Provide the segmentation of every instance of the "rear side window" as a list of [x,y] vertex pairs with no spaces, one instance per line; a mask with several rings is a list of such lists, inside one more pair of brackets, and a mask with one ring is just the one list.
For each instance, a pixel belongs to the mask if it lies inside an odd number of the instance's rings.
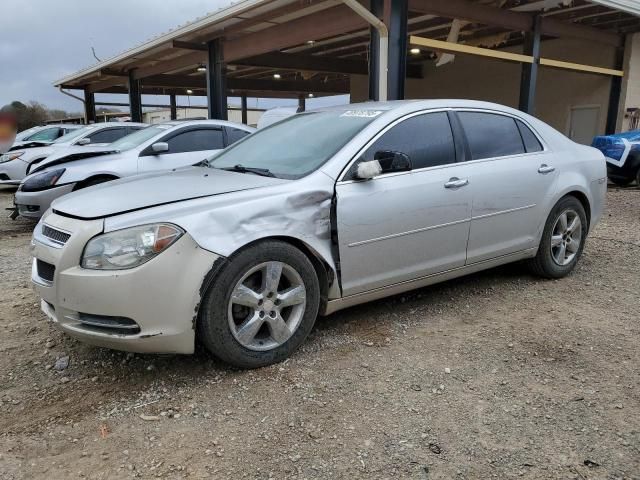
[[465,132],[473,160],[521,154],[525,152],[523,140],[515,120],[511,117],[497,114],[478,112],[466,112],[458,112],[459,118]]
[[190,130],[176,135],[167,141],[169,148],[169,153],[178,153],[198,151],[224,149],[224,142],[222,129],[199,129],[197,130]]
[[438,112],[415,116],[401,122],[393,127],[380,137],[362,156],[365,161],[373,160],[376,152],[385,150],[405,153],[410,157],[413,169],[417,169],[454,163],[456,159],[452,130],[446,112]]
[[227,128],[228,145],[230,145],[234,143],[248,135],[251,133],[244,130],[243,130],[235,128]]
[[528,126],[527,127],[521,120],[516,120],[517,125],[521,135],[527,153],[538,152],[544,150],[538,139]]
[[121,138],[127,134],[127,129],[123,127],[115,128],[105,129],[94,133],[89,135],[90,141],[91,144],[102,143],[111,143]]

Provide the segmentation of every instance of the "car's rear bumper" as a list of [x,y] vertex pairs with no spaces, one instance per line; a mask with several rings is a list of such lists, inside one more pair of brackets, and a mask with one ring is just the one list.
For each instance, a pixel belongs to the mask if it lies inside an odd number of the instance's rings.
[[18,210],[19,215],[24,217],[38,219],[47,211],[54,200],[72,191],[76,184],[67,184],[49,189],[35,192],[25,192],[19,189],[16,193],[14,202]]
[[195,324],[203,280],[219,256],[200,248],[187,233],[164,252],[148,262],[134,269],[110,271],[83,269],[79,264],[85,245],[92,237],[101,233],[103,228],[103,220],[82,221],[51,214],[44,219],[47,225],[70,235],[64,246],[57,245],[42,233],[42,221],[34,231],[32,280],[42,300],[42,309],[56,327],[79,340],[98,346],[134,352],[163,353],[193,353],[195,339]]

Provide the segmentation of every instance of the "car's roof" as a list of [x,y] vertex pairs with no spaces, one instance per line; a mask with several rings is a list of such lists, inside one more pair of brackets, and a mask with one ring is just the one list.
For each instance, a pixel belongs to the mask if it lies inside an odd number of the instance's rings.
[[75,129],[84,127],[86,125],[78,124],[70,124],[60,123],[57,123],[53,124],[49,124],[36,127],[33,128],[45,129],[43,128],[55,127],[62,128]]
[[224,120],[209,119],[207,120],[176,120],[164,122],[157,125],[168,125],[173,127],[178,126],[186,126],[209,125],[226,126],[235,128],[239,128],[244,129],[248,131],[253,131],[254,128],[246,125]]
[[402,100],[379,102],[370,101],[359,103],[355,103],[326,107],[318,109],[317,111],[332,111],[373,110],[383,111],[402,110],[409,108],[418,110],[423,109],[452,108],[470,108],[509,111],[515,110],[510,107],[495,103],[490,102],[460,99],[420,99],[416,100]]
[[150,125],[145,123],[131,122],[126,121],[128,122],[116,121],[118,122],[107,122],[95,123],[88,125],[83,125],[85,126],[98,127],[103,128],[117,126],[139,126],[146,127]]

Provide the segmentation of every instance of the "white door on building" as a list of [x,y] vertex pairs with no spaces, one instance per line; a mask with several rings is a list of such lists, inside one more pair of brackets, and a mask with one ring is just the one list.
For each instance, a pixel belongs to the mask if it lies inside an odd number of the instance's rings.
[[581,144],[591,145],[593,139],[598,133],[600,110],[600,106],[577,106],[571,108],[569,137],[574,141]]

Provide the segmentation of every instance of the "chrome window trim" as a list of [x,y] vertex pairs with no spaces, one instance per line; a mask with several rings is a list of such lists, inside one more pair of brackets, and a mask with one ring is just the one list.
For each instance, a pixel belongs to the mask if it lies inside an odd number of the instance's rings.
[[[530,123],[521,117],[507,112],[482,108],[459,108],[448,107],[444,108],[430,109],[411,113],[396,119],[379,132],[360,149],[351,159],[343,170],[341,171],[337,185],[374,181],[381,178],[387,178],[395,176],[434,170],[461,165],[473,164],[498,160],[545,154],[550,151],[547,145],[536,130],[532,127]],[[353,165],[370,146],[389,130],[401,122],[419,115],[431,113],[448,112],[448,111],[459,112],[468,111],[500,115],[505,116],[522,121],[524,125],[528,127],[541,144],[543,150],[536,152],[530,152],[471,160],[409,170],[411,171],[390,173],[381,175],[368,180],[357,180],[345,179],[346,175]],[[452,133],[455,139],[455,133],[452,126]]]

